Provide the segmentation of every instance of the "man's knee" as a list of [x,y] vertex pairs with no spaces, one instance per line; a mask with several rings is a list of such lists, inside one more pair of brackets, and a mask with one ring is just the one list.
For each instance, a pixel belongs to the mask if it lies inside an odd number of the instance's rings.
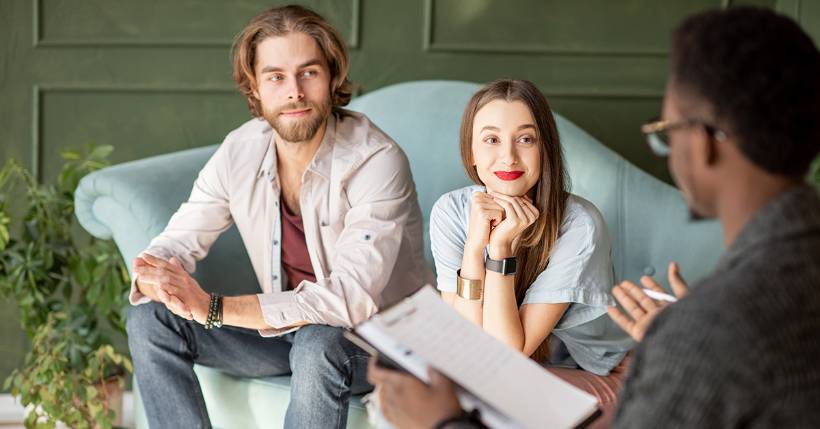
[[353,346],[343,335],[343,329],[324,325],[309,325],[301,328],[296,332],[290,354],[291,366],[295,373],[302,369],[310,371],[319,367],[327,366],[341,368],[350,358]]
[[152,302],[130,307],[128,313],[126,320],[126,329],[128,336],[129,345],[132,353],[137,352],[150,342],[152,338],[158,338],[163,336],[162,332],[166,331],[171,328],[167,324],[167,314],[168,310],[159,302]]

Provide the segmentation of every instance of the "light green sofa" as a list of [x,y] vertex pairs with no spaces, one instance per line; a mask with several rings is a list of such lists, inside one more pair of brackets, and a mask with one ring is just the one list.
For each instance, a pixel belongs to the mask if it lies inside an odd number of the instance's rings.
[[[720,229],[715,222],[689,223],[687,210],[677,190],[639,170],[566,119],[556,115],[574,193],[590,200],[603,212],[612,238],[616,279],[636,279],[644,274],[655,275],[665,283],[665,268],[670,259],[680,262],[685,277],[693,281],[712,269],[722,249]],[[187,196],[198,171],[217,147],[208,146],[109,167],[85,177],[76,191],[76,212],[81,224],[92,234],[101,238],[114,238],[127,262],[147,246],[152,237],[160,233],[170,216]],[[378,90],[354,100],[349,107],[365,113],[402,146],[409,158],[426,225],[431,207],[439,195],[468,183],[461,166],[458,148],[458,129],[463,108],[479,84],[449,81],[420,81],[400,84]],[[289,396],[288,377],[261,379],[239,379],[210,368],[196,367],[213,424],[223,428],[281,427]],[[255,292],[258,288],[245,251],[235,230],[231,229],[218,240],[208,257],[199,264],[195,276],[206,289],[232,294]],[[348,422],[351,428],[368,427],[358,397],[351,406]],[[147,427],[139,403],[137,408],[137,427]],[[635,144],[643,144],[636,135]],[[427,258],[431,259],[428,242]]]

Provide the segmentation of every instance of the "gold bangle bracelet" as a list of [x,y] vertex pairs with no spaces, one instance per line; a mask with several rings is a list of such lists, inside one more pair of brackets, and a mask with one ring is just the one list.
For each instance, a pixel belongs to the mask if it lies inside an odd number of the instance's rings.
[[483,297],[483,282],[480,280],[472,280],[464,279],[460,274],[460,268],[457,272],[457,295],[466,300],[481,300]]

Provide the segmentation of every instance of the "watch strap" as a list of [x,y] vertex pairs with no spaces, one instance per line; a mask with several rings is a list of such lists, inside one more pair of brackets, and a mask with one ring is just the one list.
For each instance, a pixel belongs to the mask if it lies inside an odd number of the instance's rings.
[[497,260],[490,258],[488,255],[485,261],[485,268],[488,270],[499,273],[503,275],[512,275],[516,273],[517,263],[515,257],[505,258],[506,259]]

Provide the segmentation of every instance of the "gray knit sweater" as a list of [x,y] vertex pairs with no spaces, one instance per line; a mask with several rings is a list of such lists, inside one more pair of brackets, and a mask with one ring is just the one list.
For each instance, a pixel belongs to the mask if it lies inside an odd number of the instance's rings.
[[802,186],[785,193],[770,203],[745,226],[712,275],[700,282],[687,297],[663,311],[652,325],[635,353],[630,372],[621,395],[613,428],[820,428],[820,197],[812,187]]

